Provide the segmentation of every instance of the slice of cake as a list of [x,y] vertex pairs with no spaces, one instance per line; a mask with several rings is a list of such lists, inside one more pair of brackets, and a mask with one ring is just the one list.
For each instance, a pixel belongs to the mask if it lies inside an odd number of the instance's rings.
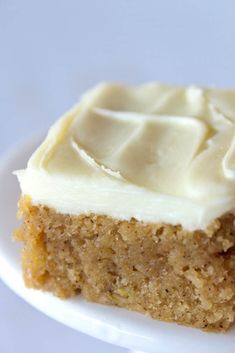
[[66,298],[80,293],[90,301],[115,305],[147,314],[156,319],[178,323],[208,330],[221,331],[227,330],[234,320],[235,288],[235,90],[204,89],[197,87],[181,88],[151,83],[138,86],[127,86],[115,84],[102,84],[85,94],[79,103],[51,128],[45,140],[32,156],[26,169],[17,172],[22,192],[18,210],[24,222],[15,237],[24,242],[22,259],[24,278],[27,286],[50,291],[59,297]]

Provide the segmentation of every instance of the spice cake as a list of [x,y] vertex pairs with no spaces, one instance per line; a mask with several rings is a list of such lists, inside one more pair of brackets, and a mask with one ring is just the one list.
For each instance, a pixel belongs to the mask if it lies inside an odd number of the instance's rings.
[[27,168],[16,172],[23,193],[19,205],[19,214],[23,220],[21,227],[16,233],[16,238],[24,242],[22,258],[24,279],[27,286],[52,292],[63,299],[80,293],[89,301],[118,306],[147,314],[153,318],[214,331],[226,331],[234,320],[235,290],[235,224],[234,220],[235,192],[235,90],[213,89],[192,86],[185,88],[152,83],[136,86],[105,83],[99,85],[85,94],[78,105],[55,123],[44,141],[29,160]]

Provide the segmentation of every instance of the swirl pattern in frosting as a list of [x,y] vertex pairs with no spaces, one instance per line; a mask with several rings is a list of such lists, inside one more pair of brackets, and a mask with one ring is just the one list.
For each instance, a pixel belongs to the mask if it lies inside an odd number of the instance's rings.
[[23,193],[31,195],[35,203],[43,203],[62,212],[75,213],[102,213],[122,219],[136,218],[145,222],[163,222],[182,225],[189,230],[206,228],[215,218],[226,212],[234,210],[235,192],[235,90],[206,89],[193,86],[186,88],[175,87],[154,83],[137,86],[127,86],[115,84],[101,84],[84,95],[80,103],[54,125],[43,143],[32,156],[25,171],[17,172]]

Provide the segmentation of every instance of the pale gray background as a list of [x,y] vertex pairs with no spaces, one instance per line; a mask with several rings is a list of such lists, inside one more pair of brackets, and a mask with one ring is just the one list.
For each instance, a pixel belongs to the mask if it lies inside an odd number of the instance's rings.
[[[37,0],[0,0],[0,154],[16,142],[26,138],[35,131],[45,129],[62,113],[71,106],[85,89],[102,80],[116,80],[136,83],[148,80],[157,80],[170,83],[183,84],[215,85],[235,87],[235,0],[229,0],[92,0]],[[58,353],[91,353],[95,352],[124,353],[125,350],[101,342],[78,333],[55,322],[36,311],[17,297],[0,282],[0,353],[48,353],[52,351]]]

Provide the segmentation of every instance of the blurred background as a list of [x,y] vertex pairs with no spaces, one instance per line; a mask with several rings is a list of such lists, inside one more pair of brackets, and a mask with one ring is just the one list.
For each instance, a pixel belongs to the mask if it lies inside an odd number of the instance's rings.
[[[138,83],[153,80],[176,84],[215,85],[225,87],[235,87],[235,0],[117,0],[39,0],[0,0],[0,155],[17,142],[25,139],[39,130],[46,130],[54,120],[76,102],[82,92],[99,81],[110,80]],[[125,349],[115,347],[76,332],[55,322],[33,309],[14,294],[0,281],[0,353],[46,353],[52,350],[57,353],[68,352],[72,353],[79,352],[126,353]]]

